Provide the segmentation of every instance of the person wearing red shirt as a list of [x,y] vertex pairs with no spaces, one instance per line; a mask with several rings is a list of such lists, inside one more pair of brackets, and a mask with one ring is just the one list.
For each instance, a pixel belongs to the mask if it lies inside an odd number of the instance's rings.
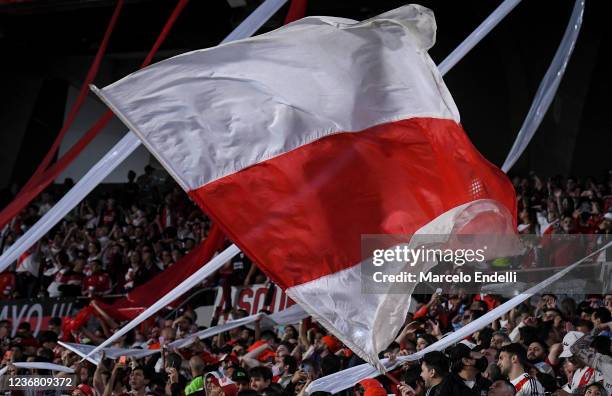
[[84,279],[83,284],[83,295],[88,295],[92,297],[96,295],[102,295],[110,293],[111,289],[111,283],[109,275],[107,273],[103,273],[101,263],[99,260],[93,260],[91,263],[91,269],[92,273]]

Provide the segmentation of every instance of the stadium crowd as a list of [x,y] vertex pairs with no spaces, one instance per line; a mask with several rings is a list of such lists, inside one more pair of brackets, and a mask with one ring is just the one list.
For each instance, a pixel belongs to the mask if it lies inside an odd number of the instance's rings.
[[[141,358],[102,358],[97,367],[59,345],[58,340],[66,338],[60,318],[51,319],[48,329],[35,336],[28,322],[21,323],[13,335],[10,321],[0,320],[0,351],[6,376],[29,373],[44,374],[48,372],[15,367],[14,362],[49,362],[75,368],[76,383],[72,395],[159,395],[256,396],[303,396],[308,385],[316,379],[364,362],[310,317],[294,325],[269,328],[257,321],[253,330],[244,326],[201,340],[195,338],[190,346],[174,350],[166,346],[175,339],[190,338],[198,329],[195,311],[189,307],[178,318],[170,321],[161,316],[122,337],[113,348],[160,349],[160,353]],[[513,308],[509,313],[444,351],[427,353],[420,361],[405,363],[385,375],[362,381],[344,392],[360,396],[459,396],[612,395],[612,295],[566,295],[540,294]],[[211,223],[174,184],[157,177],[150,166],[140,178],[130,171],[129,180],[116,194],[90,196],[11,270],[0,275],[2,299],[68,296],[100,297],[128,292],[168,268],[205,238]],[[551,178],[545,182],[532,173],[528,178],[514,178],[519,206],[519,232],[541,234],[612,234],[612,174],[598,184],[595,179]],[[450,295],[420,295],[416,311],[408,315],[405,327],[382,355],[392,359],[420,351],[437,340],[475,320],[506,301],[501,296],[459,293]],[[96,317],[70,337],[82,343],[98,345],[122,325],[94,302]],[[2,249],[6,248],[53,206],[54,196],[46,192],[38,203],[29,207],[2,232]],[[265,283],[265,276],[250,264],[238,266],[229,266],[229,274],[221,274],[201,287],[215,286],[227,278],[233,286]],[[230,318],[237,319],[249,314],[235,307],[230,311]],[[212,324],[224,320],[216,316]]]

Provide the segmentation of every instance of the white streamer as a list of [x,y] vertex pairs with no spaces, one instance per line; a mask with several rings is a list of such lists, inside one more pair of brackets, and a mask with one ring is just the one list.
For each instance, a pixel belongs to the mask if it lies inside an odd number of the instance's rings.
[[561,42],[547,71],[539,86],[535,97],[527,115],[509,153],[501,169],[507,173],[510,168],[516,163],[532,139],[557,92],[558,87],[566,69],[569,60],[571,56],[582,25],[584,9],[584,0],[576,0],[572,13]]
[[[64,366],[51,363],[41,362],[13,362],[11,364],[18,368],[20,368],[46,370],[56,371],[70,373],[75,373],[74,369]],[[0,376],[4,375],[8,369],[5,365],[0,371]]]
[[128,332],[142,322],[175,300],[221,268],[226,262],[240,252],[237,246],[233,244],[219,254],[163,297],[156,302],[101,344],[87,354],[90,357]]
[[[418,360],[425,354],[432,351],[442,350],[456,343],[471,334],[483,328],[513,308],[539,292],[564,276],[583,262],[611,246],[611,241],[599,249],[569,266],[547,279],[485,314],[481,317],[427,347],[421,351],[407,356],[399,357],[394,363],[385,358],[381,362],[388,372],[404,362]],[[366,363],[327,376],[319,379],[310,384],[306,390],[307,394],[319,391],[329,392],[334,394],[353,386],[363,379],[377,377],[381,373],[374,367]]]
[[251,14],[232,32],[221,42],[222,44],[228,42],[237,40],[252,36],[255,32],[279,10],[288,0],[267,0],[262,4]]
[[296,304],[282,311],[269,315],[262,313],[255,314],[247,317],[229,321],[223,324],[207,329],[198,332],[177,340],[167,345],[171,348],[178,349],[188,347],[194,342],[196,338],[201,339],[205,339],[229,330],[253,323],[261,319],[262,323],[262,327],[293,324],[309,316],[300,306]]
[[116,348],[106,348],[92,356],[88,356],[89,353],[94,350],[95,346],[91,345],[74,343],[66,343],[59,340],[58,344],[97,366],[102,358],[102,351],[109,359],[117,359],[122,356],[140,358],[152,355],[161,352],[161,349],[138,349]]
[[519,4],[521,0],[506,0],[491,13],[466,39],[450,54],[445,58],[443,62],[439,64],[438,68],[442,75],[444,75],[453,67],[479,42],[503,19]]

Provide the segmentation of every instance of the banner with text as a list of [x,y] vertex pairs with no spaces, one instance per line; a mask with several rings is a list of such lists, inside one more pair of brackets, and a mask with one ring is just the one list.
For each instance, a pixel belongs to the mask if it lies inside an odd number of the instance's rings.
[[0,300],[0,320],[8,320],[11,325],[11,336],[15,336],[19,324],[26,321],[30,323],[33,335],[36,336],[42,331],[47,330],[49,320],[54,317],[58,317],[63,320],[67,317],[71,316],[77,304],[77,299],[73,298],[47,298],[43,299]]

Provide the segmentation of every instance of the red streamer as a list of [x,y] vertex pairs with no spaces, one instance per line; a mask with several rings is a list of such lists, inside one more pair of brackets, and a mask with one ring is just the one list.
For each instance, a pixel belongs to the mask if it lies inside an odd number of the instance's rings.
[[304,17],[306,12],[307,4],[307,0],[292,0],[287,14],[283,24],[288,24]]
[[79,92],[78,96],[69,113],[64,123],[51,148],[48,152],[31,177],[21,190],[19,195],[31,188],[38,181],[53,159],[65,135],[70,127],[73,123],[89,92],[89,86],[93,81],[97,74],[104,54],[107,48],[110,37],[115,27],[123,6],[125,0],[118,0],[110,21],[105,33],[102,41]]
[[224,234],[216,224],[213,224],[206,239],[195,248],[168,269],[160,273],[146,283],[133,289],[128,296],[117,301],[112,304],[106,304],[97,300],[97,304],[112,317],[119,320],[131,320],[172,290],[179,284],[198,270],[205,263],[211,260],[215,253],[222,248],[225,240]]
[[[33,176],[27,184],[28,188],[24,187],[18,195],[0,214],[0,230],[13,218],[18,214],[69,166],[72,162],[80,153],[97,135],[108,123],[112,117],[112,112],[107,111],[103,116],[99,118],[93,127],[71,147],[72,148],[50,168],[46,171],[37,177]],[[179,0],[176,6],[162,30],[159,36],[144,61],[141,67],[146,67],[152,60],[155,54],[168,35],[171,29],[181,12],[189,1],[187,0]]]

